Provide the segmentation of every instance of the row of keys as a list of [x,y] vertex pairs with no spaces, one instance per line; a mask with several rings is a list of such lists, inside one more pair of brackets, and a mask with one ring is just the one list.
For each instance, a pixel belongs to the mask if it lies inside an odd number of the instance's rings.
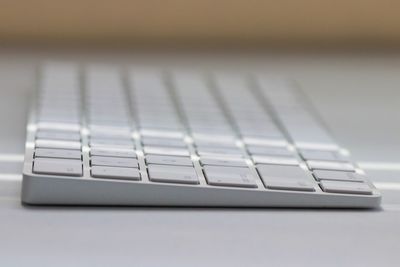
[[33,166],[33,172],[41,174],[65,175],[72,176],[83,176],[83,171],[80,126],[81,122],[80,113],[80,101],[81,97],[79,85],[79,74],[75,65],[63,64],[52,64],[45,67],[40,82],[40,90],[38,96],[37,129],[35,137],[35,146]]

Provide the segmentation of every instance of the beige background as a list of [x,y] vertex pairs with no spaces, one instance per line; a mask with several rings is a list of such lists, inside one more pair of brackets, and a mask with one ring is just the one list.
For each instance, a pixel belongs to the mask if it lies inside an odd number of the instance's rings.
[[79,0],[40,0],[36,1],[0,0],[0,41],[33,41],[37,42],[78,41],[150,43],[219,43],[228,44],[232,42],[239,44],[290,43],[323,44],[384,44],[395,45],[400,42],[400,1],[390,0],[292,0],[269,1],[251,0],[118,0],[111,1]]

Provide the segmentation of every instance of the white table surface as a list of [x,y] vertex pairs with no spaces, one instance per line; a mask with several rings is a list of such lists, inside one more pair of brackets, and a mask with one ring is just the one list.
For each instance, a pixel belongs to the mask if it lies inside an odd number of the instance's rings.
[[312,100],[339,143],[348,148],[383,192],[382,209],[369,211],[339,210],[277,209],[251,209],[107,208],[29,207],[20,205],[21,167],[24,145],[26,116],[34,78],[34,63],[41,59],[74,59],[82,57],[76,53],[0,49],[0,266],[225,266],[400,266],[400,55],[392,54],[358,55],[344,54],[316,55],[255,53],[238,55],[191,55],[118,53],[84,53],[83,58],[96,61],[160,64],[167,66],[187,66],[223,68],[227,66],[248,69],[254,69],[291,76],[297,79]]

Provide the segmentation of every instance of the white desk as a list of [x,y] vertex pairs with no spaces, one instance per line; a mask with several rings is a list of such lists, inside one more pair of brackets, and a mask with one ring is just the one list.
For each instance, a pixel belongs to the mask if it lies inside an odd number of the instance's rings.
[[[0,266],[226,266],[400,266],[400,118],[400,57],[396,55],[361,57],[344,55],[328,56],[295,56],[243,55],[237,58],[226,56],[218,58],[202,56],[194,62],[198,65],[214,63],[216,67],[226,64],[250,68],[264,67],[266,71],[285,73],[298,79],[317,107],[339,142],[351,150],[355,158],[368,168],[367,173],[384,189],[382,210],[368,211],[337,210],[247,209],[107,208],[81,208],[33,207],[21,206],[19,198],[21,157],[24,149],[24,141],[26,113],[34,75],[33,61],[50,54],[20,51],[0,50]],[[106,58],[131,62],[145,61],[146,56],[131,54],[127,56],[122,53],[118,55],[90,55],[99,60]],[[150,62],[157,63],[157,57],[162,58],[161,62],[167,65],[176,63],[170,56],[155,55]],[[184,57],[179,60],[181,65],[189,60]]]

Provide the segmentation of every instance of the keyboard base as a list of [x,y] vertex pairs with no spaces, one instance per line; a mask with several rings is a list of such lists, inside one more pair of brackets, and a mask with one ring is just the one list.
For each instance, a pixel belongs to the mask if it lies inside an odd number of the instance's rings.
[[44,177],[24,174],[22,190],[22,200],[24,204],[42,205],[117,206],[164,206],[187,207],[278,207],[305,208],[376,208],[380,206],[381,197],[378,192],[370,195],[325,194],[327,193],[270,190],[266,191],[260,190],[237,188],[195,186],[191,185],[165,184],[150,182],[139,182],[76,178]]

